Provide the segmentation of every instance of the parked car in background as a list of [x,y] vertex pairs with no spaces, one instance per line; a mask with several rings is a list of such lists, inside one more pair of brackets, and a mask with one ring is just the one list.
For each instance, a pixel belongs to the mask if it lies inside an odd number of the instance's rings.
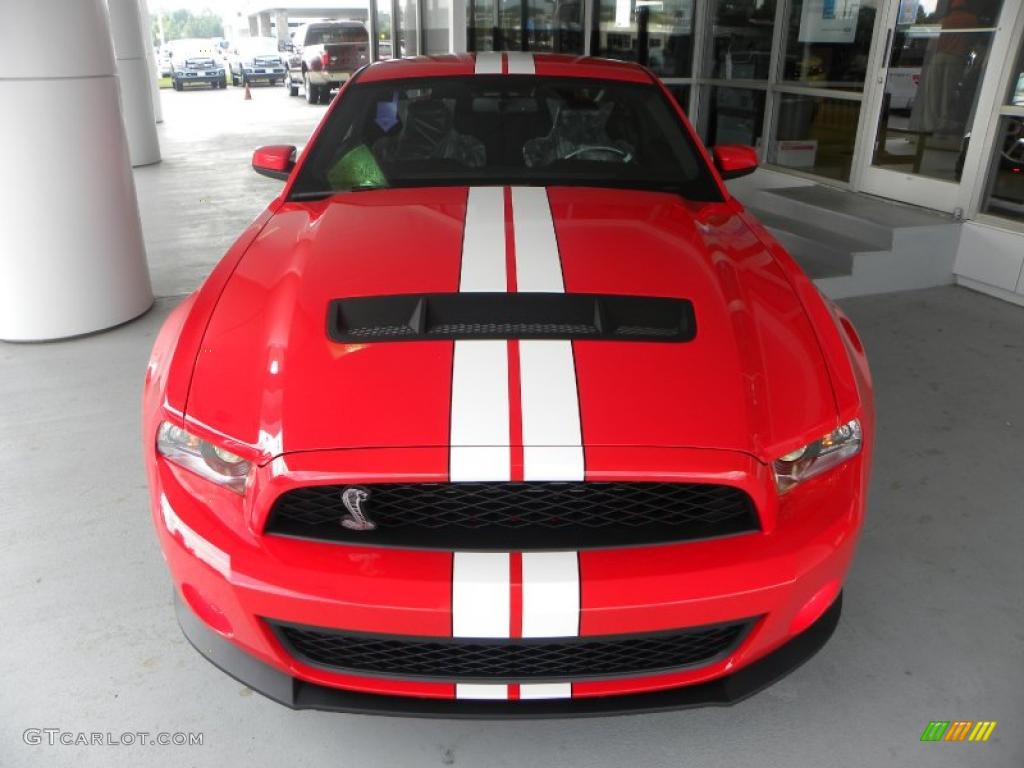
[[229,49],[228,57],[231,80],[234,85],[242,85],[262,82],[272,85],[276,85],[284,81],[286,73],[286,63],[280,51],[277,39],[270,37],[257,37],[240,40],[235,47]]
[[355,21],[333,21],[307,24],[297,30],[293,37],[296,52],[289,60],[288,82],[290,95],[297,96],[301,85],[308,103],[328,103],[331,91],[346,82],[356,70],[369,62],[369,38],[367,30],[363,23]]
[[204,84],[214,88],[226,88],[225,71],[219,48],[208,40],[193,39],[175,41],[170,55],[171,65],[171,74],[174,90],[183,91],[185,87]]
[[170,54],[170,50],[166,45],[157,49],[156,52],[158,71],[160,77],[170,77],[172,73]]

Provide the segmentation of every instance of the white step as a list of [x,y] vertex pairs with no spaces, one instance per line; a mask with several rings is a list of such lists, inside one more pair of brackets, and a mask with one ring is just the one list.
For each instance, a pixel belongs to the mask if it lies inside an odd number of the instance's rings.
[[951,283],[953,263],[959,239],[959,222],[948,216],[863,195],[818,185],[744,190],[740,200],[764,224],[828,296],[836,298],[929,287]]

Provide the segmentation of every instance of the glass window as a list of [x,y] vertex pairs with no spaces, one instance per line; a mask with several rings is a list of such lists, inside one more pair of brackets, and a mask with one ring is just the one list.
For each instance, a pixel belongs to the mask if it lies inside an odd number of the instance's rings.
[[449,4],[452,0],[423,0],[424,53],[428,55],[435,54],[446,54],[450,51],[449,38]]
[[[518,0],[501,3],[496,0],[467,0],[468,29],[467,49],[472,51],[526,50],[530,51],[581,54],[583,50],[582,0]],[[525,28],[525,41],[522,33]]]
[[397,35],[398,39],[398,57],[419,55],[419,42],[417,36],[418,23],[417,12],[417,0],[400,0],[398,7]]
[[762,140],[766,93],[758,90],[720,87],[712,87],[710,95],[710,106],[708,118],[707,142],[708,146],[724,144],[738,144],[759,147]]
[[630,0],[601,0],[596,20],[597,28],[592,40],[592,54],[621,60],[638,61],[642,59],[642,49],[646,47],[646,64],[656,73],[664,77],[689,77],[692,72],[692,52],[693,0],[645,0],[641,3]]
[[[1024,222],[1024,117],[1013,114],[1005,114],[1000,117],[985,198],[982,208],[984,212]],[[1006,107],[1024,107],[1024,46],[1023,44],[1016,65],[1012,67],[1006,102]]]
[[832,0],[791,0],[783,66],[783,79],[815,87],[862,91],[864,84],[878,0],[855,0],[843,2]]
[[1013,106],[1024,107],[1024,46],[1022,46],[1021,52],[1016,66],[1012,71],[1009,89],[1007,104]]
[[583,4],[581,0],[529,0],[526,21],[527,50],[561,53],[583,53]]
[[1013,116],[1004,116],[1000,120],[988,190],[983,208],[984,212],[1024,221],[1024,118]]
[[382,60],[393,58],[392,29],[390,9],[390,2],[378,2],[375,22],[377,39],[378,54],[378,58]]
[[406,79],[353,85],[328,117],[294,186],[294,199],[323,197],[334,193],[378,188],[516,184],[592,186],[664,190],[697,200],[717,200],[721,197],[695,144],[659,87],[649,84],[573,78],[474,76]]
[[722,79],[752,79],[763,80],[768,78],[775,12],[776,0],[718,0],[714,7],[710,66],[712,77]]
[[996,20],[1002,0],[922,0],[903,6],[893,38],[880,120],[872,163],[877,166],[952,182],[960,181],[972,123],[994,31],[988,29]]
[[768,156],[771,163],[842,181],[849,181],[861,103],[856,101],[780,93],[777,115],[775,137]]
[[467,50],[472,51],[492,51],[504,49],[501,39],[500,21],[497,14],[497,0],[470,0],[467,4]]

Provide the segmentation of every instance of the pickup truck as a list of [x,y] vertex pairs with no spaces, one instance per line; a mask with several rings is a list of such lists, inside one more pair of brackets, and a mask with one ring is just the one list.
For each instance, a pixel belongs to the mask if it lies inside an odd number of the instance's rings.
[[220,48],[208,39],[185,39],[168,42],[172,83],[175,91],[183,91],[186,86],[190,87],[199,84],[207,85],[214,89],[226,87],[225,69]]
[[230,77],[234,85],[254,84],[258,82],[266,82],[272,85],[276,85],[284,80],[286,70],[277,39],[268,37],[255,37],[241,40],[228,54]]
[[345,83],[357,69],[369,63],[369,38],[367,30],[363,23],[356,21],[333,21],[307,24],[299,28],[293,35],[295,50],[289,60],[287,80],[290,96],[297,96],[301,85],[308,103],[328,103],[331,91]]

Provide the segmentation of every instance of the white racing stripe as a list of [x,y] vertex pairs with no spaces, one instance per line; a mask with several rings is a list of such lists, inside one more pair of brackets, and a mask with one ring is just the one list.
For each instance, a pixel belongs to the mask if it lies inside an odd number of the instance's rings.
[[564,292],[561,264],[546,188],[538,187],[515,187],[511,189],[516,258],[517,288],[519,292]]
[[[584,480],[584,463],[575,368],[571,340],[522,340],[519,344],[520,361],[525,480],[580,481]],[[512,189],[513,226],[515,235],[517,283],[520,292],[565,292],[561,263],[554,226],[546,189],[529,187]]]
[[526,552],[522,554],[523,592],[523,606],[522,631],[523,637],[566,637],[579,635],[579,619],[580,595],[578,557],[575,551],[563,552]]
[[[567,637],[579,634],[580,596],[577,552],[528,552],[522,554],[522,615],[513,622],[509,553],[455,553],[453,559],[452,627],[455,638],[508,638],[513,623],[522,626],[522,637]],[[454,344],[451,423],[450,481],[510,481],[511,471],[508,341],[466,340]],[[567,340],[519,340],[519,355],[524,471],[524,480],[584,480],[584,462],[572,342]],[[565,292],[560,258],[547,192],[541,188],[515,188],[511,190],[517,285],[519,292]],[[470,292],[503,292],[507,290],[504,203],[502,188],[472,188],[468,196],[459,290]],[[572,683],[521,683],[518,696],[523,699],[568,698],[572,692]],[[457,699],[508,699],[508,684],[456,684]],[[527,64],[518,57],[509,57],[510,73]]]
[[452,613],[453,617],[453,636],[468,638],[508,638],[510,629],[510,603],[511,599],[509,553],[455,552],[453,570]]
[[524,479],[534,481],[583,481],[585,472],[572,342],[568,340],[524,340],[519,342],[524,472]]
[[504,192],[501,187],[470,187],[467,198],[459,290],[463,292],[506,292],[508,283],[505,252],[505,231]]
[[491,52],[476,53],[475,74],[502,74],[502,54]]
[[[452,625],[454,638],[509,638],[512,623],[510,553],[471,553],[455,552],[453,558]],[[576,637],[579,632],[579,577],[578,554],[573,552],[522,553],[522,637]],[[566,698],[571,696],[571,682],[557,683],[528,683],[520,685],[520,699]],[[508,684],[466,684],[458,683],[455,696],[460,699],[508,699]]]
[[454,348],[450,437],[449,475],[451,482],[490,481],[507,481],[511,479],[511,452],[509,447],[508,366],[507,348],[505,341],[473,340],[456,341]]
[[[505,638],[509,637],[511,600],[509,553],[460,553],[456,552],[453,557],[452,620],[454,637],[481,638]],[[508,686],[504,684],[460,684],[456,685],[456,699],[508,699]]]
[[[522,554],[522,595],[523,601],[522,634],[525,638],[578,636],[580,600],[578,556],[575,551],[567,552],[527,552]],[[572,682],[526,683],[520,685],[519,698],[524,700],[572,698]]]
[[546,683],[524,684],[520,685],[520,699],[526,700],[531,699],[550,699],[571,698],[572,694],[572,684],[568,682],[562,683]]
[[531,75],[535,74],[535,64],[533,54],[524,52],[507,52],[508,69],[507,71],[509,75]]
[[[508,481],[511,477],[511,453],[508,447],[509,428],[508,373],[507,343],[502,340],[457,340],[454,347],[450,432],[450,478],[451,482],[470,481]],[[505,292],[507,281],[504,241],[504,195],[501,187],[470,188],[467,201],[460,280],[460,292]]]
[[492,700],[504,700],[508,698],[508,685],[502,684],[470,684],[458,683],[456,686],[456,698],[461,699]]

